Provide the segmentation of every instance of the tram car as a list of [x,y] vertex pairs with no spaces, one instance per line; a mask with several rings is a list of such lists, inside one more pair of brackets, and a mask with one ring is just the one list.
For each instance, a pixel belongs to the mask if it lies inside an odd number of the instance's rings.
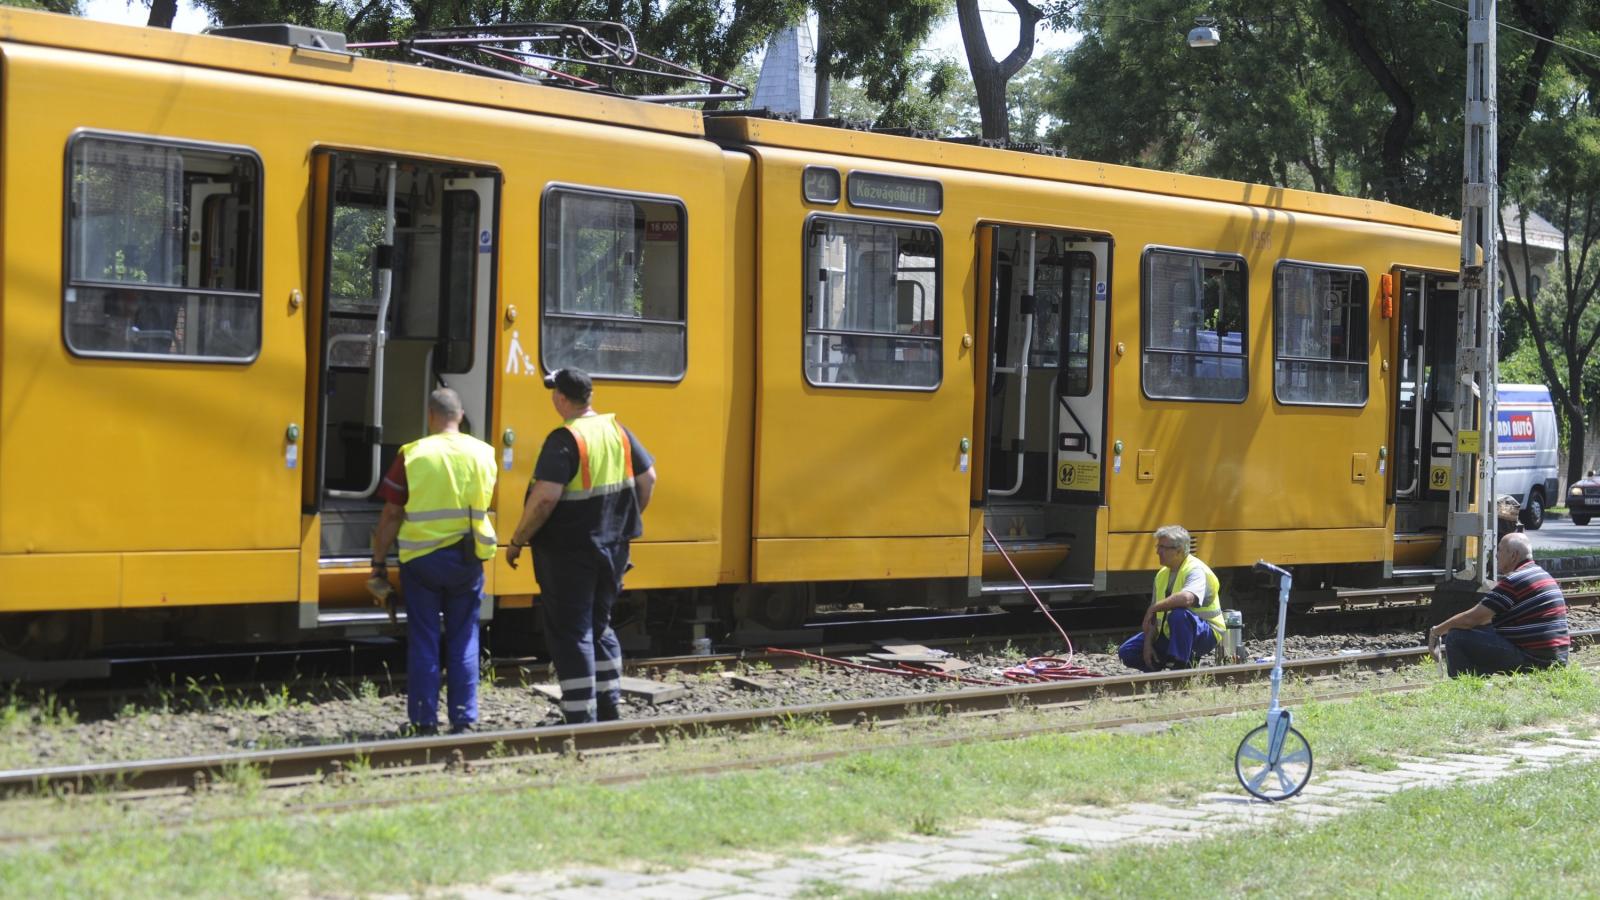
[[[423,435],[427,392],[446,384],[464,397],[468,430],[494,445],[502,463],[494,513],[503,542],[518,517],[541,439],[557,422],[540,375],[571,364],[595,374],[599,407],[619,414],[653,451],[662,474],[628,583],[635,631],[678,640],[684,627],[793,626],[822,604],[969,606],[1025,597],[1000,548],[1040,592],[1061,603],[1148,591],[1153,528],[1182,522],[1203,559],[1238,582],[1259,557],[1295,566],[1297,587],[1439,575],[1452,442],[1438,387],[1452,379],[1458,223],[1383,203],[733,113],[722,114],[363,57],[282,28],[229,37],[132,28],[0,8],[3,169],[0,173],[0,633],[6,653],[36,660],[80,654],[120,642],[272,641],[385,629],[363,592],[379,476],[400,445]],[[513,615],[537,602],[533,573],[500,557],[486,564],[486,617]]]

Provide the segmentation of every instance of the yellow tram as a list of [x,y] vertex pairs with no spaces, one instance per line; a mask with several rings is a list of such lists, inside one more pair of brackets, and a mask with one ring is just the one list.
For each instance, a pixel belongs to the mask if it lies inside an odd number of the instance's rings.
[[[1181,521],[1214,568],[1246,567],[1260,557],[1318,570],[1325,585],[1430,574],[1438,563],[1445,485],[1430,477],[1449,450],[1432,385],[1448,374],[1455,307],[1456,222],[1376,202],[734,114],[723,115],[368,59],[324,49],[117,26],[0,8],[0,199],[0,634],[12,652],[40,658],[125,640],[269,640],[379,626],[360,589],[377,508],[372,489],[396,447],[422,434],[426,393],[442,383],[463,395],[469,427],[502,454],[495,517],[515,522],[542,437],[556,422],[539,374],[573,364],[596,375],[598,403],[642,435],[663,471],[629,589],[710,616],[794,622],[820,602],[963,604],[1001,601],[1018,591],[985,528],[1057,599],[1147,590],[1152,528]],[[531,604],[534,578],[497,560],[488,566],[489,613]]]

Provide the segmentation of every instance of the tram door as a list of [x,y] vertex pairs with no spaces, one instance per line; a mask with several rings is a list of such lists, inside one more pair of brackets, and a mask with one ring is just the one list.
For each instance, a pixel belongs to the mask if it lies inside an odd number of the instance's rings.
[[[361,153],[323,152],[315,159],[314,261],[312,320],[318,324],[309,355],[320,362],[308,386],[308,476],[303,499],[309,511],[320,513],[321,609],[350,603],[366,604],[363,585],[373,529],[383,505],[377,487],[402,445],[427,435],[427,399],[434,388],[450,387],[460,395],[465,413],[461,430],[487,440],[492,421],[491,392],[495,236],[499,173],[479,167]],[[351,578],[328,577],[347,569]]]
[[[1061,591],[1087,588],[1095,575],[1095,519],[1105,491],[1106,348],[1110,241],[1102,237],[1026,227],[988,227],[981,248],[986,257],[986,317],[982,464],[975,475],[974,498],[984,505],[986,524],[1026,576]],[[983,592],[1002,593],[1015,582],[1015,576],[986,537]]]
[[1392,274],[1396,290],[1398,376],[1395,380],[1393,437],[1394,463],[1390,486],[1396,507],[1396,570],[1437,568],[1441,563],[1451,481],[1451,461],[1455,440],[1450,420],[1455,406],[1449,387],[1454,383],[1458,295],[1453,276],[1397,268]]

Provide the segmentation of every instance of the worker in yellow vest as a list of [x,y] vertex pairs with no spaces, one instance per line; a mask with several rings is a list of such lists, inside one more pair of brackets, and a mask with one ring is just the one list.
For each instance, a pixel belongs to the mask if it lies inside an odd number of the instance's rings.
[[531,545],[546,637],[559,682],[563,718],[569,725],[620,718],[621,647],[609,622],[629,563],[629,541],[642,533],[641,515],[649,502],[657,479],[652,456],[612,414],[598,414],[592,406],[593,382],[583,370],[565,367],[546,378],[553,404],[564,423],[549,434],[537,460],[521,518],[508,543],[507,562],[515,569],[523,547]]
[[448,719],[453,734],[471,730],[478,718],[477,691],[479,672],[479,612],[483,596],[483,562],[494,557],[497,538],[488,514],[498,473],[494,450],[489,444],[460,432],[463,409],[459,396],[447,387],[432,391],[428,403],[429,436],[402,446],[377,491],[385,503],[373,539],[372,576],[385,580],[390,546],[398,543],[402,594],[407,614],[408,646],[407,682],[409,730],[414,734],[437,733],[441,671],[441,619],[443,627],[444,668],[448,677]]
[[1119,647],[1119,657],[1128,667],[1147,672],[1170,668],[1190,668],[1198,658],[1215,649],[1225,627],[1221,606],[1219,581],[1211,569],[1190,553],[1191,536],[1183,526],[1167,525],[1155,530],[1156,550],[1161,567],[1156,576],[1151,605],[1145,615],[1141,632],[1131,637]]

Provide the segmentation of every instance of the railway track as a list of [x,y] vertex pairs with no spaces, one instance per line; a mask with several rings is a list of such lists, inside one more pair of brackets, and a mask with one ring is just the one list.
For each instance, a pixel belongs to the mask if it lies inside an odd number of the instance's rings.
[[[888,722],[938,715],[995,715],[1023,706],[1061,708],[1105,697],[1127,697],[1186,687],[1196,682],[1235,684],[1259,681],[1271,671],[1271,664],[1257,663],[1185,671],[1096,678],[1040,684],[971,688],[935,694],[922,694],[746,711],[713,713],[573,726],[558,726],[446,736],[371,741],[243,753],[0,771],[0,794],[181,790],[247,767],[268,783],[292,783],[319,779],[352,766],[374,770],[421,771],[538,754],[609,751],[646,746],[697,734],[749,732],[797,721],[817,721],[838,726]],[[1285,672],[1304,678],[1322,677],[1358,669],[1383,671],[1420,661],[1427,651],[1421,646],[1398,650],[1285,661]],[[1600,628],[1573,632],[1574,641],[1588,643],[1600,634]]]

